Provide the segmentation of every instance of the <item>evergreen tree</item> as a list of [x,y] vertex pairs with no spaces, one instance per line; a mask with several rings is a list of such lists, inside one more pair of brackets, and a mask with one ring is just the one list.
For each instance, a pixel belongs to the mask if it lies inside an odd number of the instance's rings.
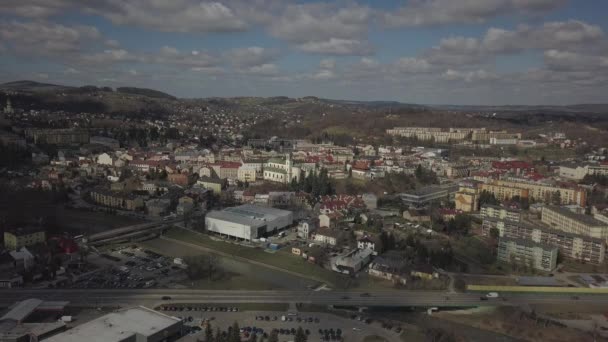
[[279,340],[278,336],[278,332],[275,330],[273,330],[270,335],[269,338],[268,342],[278,342]]
[[216,330],[214,342],[224,342],[224,340],[220,331],[219,326]]
[[228,342],[241,342],[240,333],[240,329],[238,323],[235,321],[232,326],[232,328],[231,332],[228,337]]
[[307,337],[302,328],[303,327],[298,327],[295,337],[295,342],[305,342],[307,341]]
[[208,323],[206,328],[205,329],[205,342],[213,342],[213,333],[212,328],[210,323]]

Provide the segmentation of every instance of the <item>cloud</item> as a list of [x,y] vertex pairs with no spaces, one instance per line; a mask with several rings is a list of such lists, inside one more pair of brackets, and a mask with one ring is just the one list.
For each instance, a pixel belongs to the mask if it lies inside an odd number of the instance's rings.
[[536,27],[520,26],[514,30],[507,30],[496,28],[489,28],[482,38],[464,37],[451,37],[442,39],[438,45],[425,52],[422,56],[431,64],[452,66],[457,65],[468,65],[481,63],[498,55],[519,53],[523,51],[537,49],[589,49],[604,38],[604,31],[598,26],[574,20],[559,22],[549,22]]
[[278,50],[276,49],[265,48],[256,46],[240,48],[233,49],[225,53],[224,56],[234,65],[238,67],[248,67],[258,65],[266,64],[274,60],[278,57]]
[[402,7],[395,11],[383,13],[381,16],[382,20],[386,25],[396,27],[424,26],[445,25],[458,23],[463,24],[473,24],[482,23],[492,18],[510,14],[533,14],[544,13],[556,9],[564,4],[567,0],[412,0]]
[[243,73],[251,75],[262,76],[276,76],[279,74],[279,70],[277,65],[270,63],[265,64],[252,66],[246,69],[240,71]]
[[319,3],[289,5],[280,16],[270,24],[269,30],[270,34],[291,44],[301,51],[318,54],[337,55],[366,55],[371,53],[371,46],[367,41],[367,34],[372,17],[372,12],[371,8],[355,5],[340,8],[333,4]]
[[599,72],[608,70],[608,58],[604,55],[592,55],[578,52],[555,50],[549,50],[544,52],[544,61],[548,68],[552,70],[563,71],[592,71]]
[[335,59],[329,58],[330,59],[325,59],[321,60],[319,64],[320,68],[325,69],[333,69],[336,67],[336,63]]
[[62,54],[68,52],[78,52],[84,47],[101,38],[101,34],[95,27],[82,25],[76,26],[67,26],[59,24],[44,22],[29,22],[13,21],[7,22],[0,22],[0,40],[11,47],[18,53],[34,53],[38,55],[45,55]]
[[311,76],[310,78],[317,80],[327,80],[336,78],[336,73],[335,75],[334,71],[326,69],[322,69],[324,70],[320,70]]
[[351,39],[330,38],[328,41],[313,41],[297,45],[297,49],[301,51],[314,54],[335,55],[341,55],[362,56],[369,55],[374,51],[369,43],[362,41]]
[[405,57],[399,59],[395,64],[397,70],[402,72],[409,73],[420,73],[429,72],[431,69],[431,64],[427,60],[418,58]]
[[442,74],[443,79],[451,81],[463,81],[467,82],[490,81],[497,80],[499,76],[494,73],[481,69],[472,71],[461,71],[449,69]]

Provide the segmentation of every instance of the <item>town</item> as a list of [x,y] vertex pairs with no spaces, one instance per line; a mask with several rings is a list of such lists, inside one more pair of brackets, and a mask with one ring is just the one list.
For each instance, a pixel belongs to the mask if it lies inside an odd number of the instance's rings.
[[[441,306],[466,306],[450,298],[461,293],[477,293],[482,304],[495,302],[499,292],[578,290],[566,298],[576,302],[582,294],[608,289],[608,274],[605,258],[608,235],[608,148],[557,131],[538,133],[471,127],[387,127],[381,139],[345,140],[328,134],[314,139],[274,135],[272,126],[264,136],[251,137],[252,125],[277,116],[274,106],[256,106],[256,111],[243,116],[227,113],[221,105],[209,106],[184,102],[166,119],[130,118],[126,126],[115,124],[121,114],[107,115],[22,108],[11,99],[22,96],[17,90],[4,93],[2,144],[2,221],[4,249],[0,257],[0,286],[7,289],[102,290],[120,289],[138,291],[224,290],[229,291],[276,290],[359,293],[356,299],[379,298],[375,291],[438,291],[445,294],[428,314],[457,324],[472,324],[456,315],[431,311]],[[2,337],[11,341],[32,333],[51,336],[50,341],[78,341],[103,329],[102,319],[112,320],[119,331],[123,320],[156,321],[165,334],[213,334],[211,326],[229,329],[247,307],[227,300],[226,305],[166,304],[114,312],[60,333],[72,324],[69,302],[30,300],[19,303],[1,319]],[[307,317],[297,317],[298,324],[275,329],[274,321],[290,323],[301,304],[298,300],[288,306],[268,303],[269,317],[260,305],[260,321],[238,331],[247,337],[308,336],[325,340],[354,340],[351,320],[389,341],[405,333],[405,324],[393,317],[357,312],[347,322],[323,312],[321,322],[311,307]],[[590,321],[563,323],[551,309],[539,307],[537,315],[569,337],[599,332]],[[64,321],[32,323],[31,328],[19,324],[32,313],[44,310],[63,313]],[[332,310],[348,310],[351,295],[345,294]],[[105,304],[96,299],[93,305],[103,311],[116,304]],[[185,121],[183,115],[203,115],[203,120]],[[296,126],[302,115],[284,114]],[[214,323],[204,311],[220,311]],[[168,311],[185,311],[178,320]],[[112,92],[95,88],[91,94]],[[498,333],[521,335],[499,328]]]

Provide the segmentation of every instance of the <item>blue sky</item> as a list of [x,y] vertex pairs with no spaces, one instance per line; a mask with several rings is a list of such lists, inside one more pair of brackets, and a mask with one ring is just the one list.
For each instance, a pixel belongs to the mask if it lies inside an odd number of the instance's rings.
[[181,97],[240,96],[315,96],[340,99],[367,100],[394,100],[413,103],[444,104],[562,104],[604,102],[608,83],[607,0],[400,0],[294,1],[272,0],[103,0],[91,1],[69,0],[3,0],[0,4],[0,81],[28,79],[74,85],[135,86],[159,89]]

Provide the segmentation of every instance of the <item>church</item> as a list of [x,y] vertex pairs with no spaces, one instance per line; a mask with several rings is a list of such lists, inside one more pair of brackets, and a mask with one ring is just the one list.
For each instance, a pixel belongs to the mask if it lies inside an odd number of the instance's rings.
[[281,183],[287,184],[291,183],[292,178],[299,182],[301,171],[299,167],[293,165],[292,157],[290,153],[283,158],[271,158],[268,162],[264,164],[263,171],[263,176],[264,180]]

